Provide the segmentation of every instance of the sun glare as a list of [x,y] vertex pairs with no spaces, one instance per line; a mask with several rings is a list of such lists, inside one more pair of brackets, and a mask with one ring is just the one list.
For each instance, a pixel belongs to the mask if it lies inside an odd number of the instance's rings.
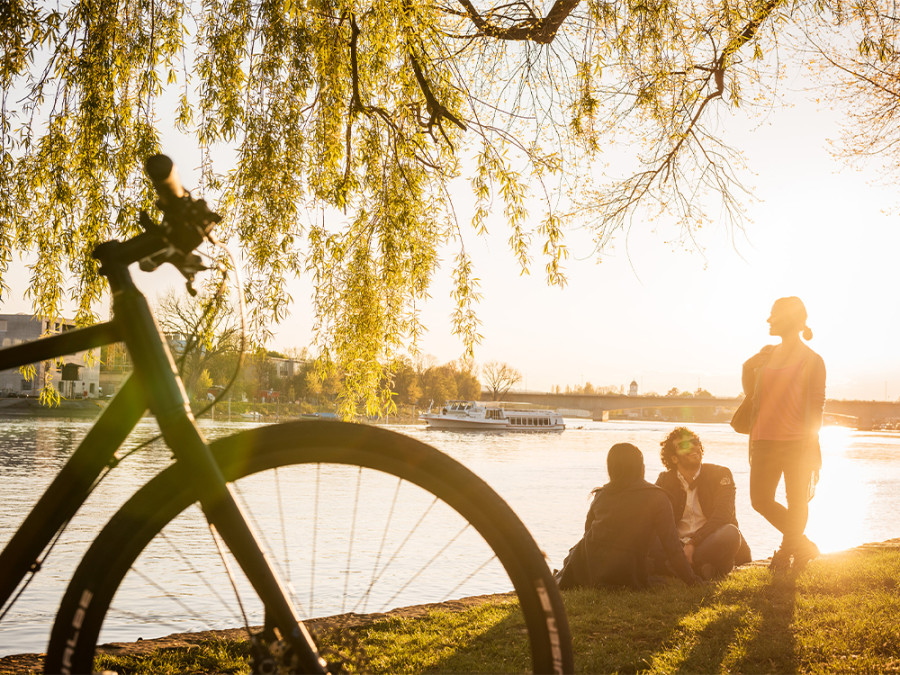
[[842,550],[859,544],[860,532],[864,529],[872,497],[862,470],[847,457],[854,431],[841,427],[824,427],[820,433],[823,461],[823,470],[813,499],[810,503],[809,520],[806,533],[819,547],[823,553]]

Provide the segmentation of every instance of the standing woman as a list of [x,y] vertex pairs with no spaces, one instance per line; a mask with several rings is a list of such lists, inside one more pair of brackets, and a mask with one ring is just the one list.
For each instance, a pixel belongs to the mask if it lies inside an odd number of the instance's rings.
[[[775,301],[768,321],[770,334],[782,338],[779,345],[768,345],[743,364],[742,382],[745,394],[752,402],[753,422],[750,432],[750,494],[752,506],[783,534],[781,546],[773,555],[770,565],[772,570],[801,569],[819,554],[818,547],[804,535],[808,517],[808,502],[812,496],[822,462],[818,436],[824,407],[826,370],[823,359],[802,341],[812,339],[812,332],[807,325],[807,310],[798,297],[785,297]],[[787,506],[775,502],[775,491],[783,475]]]

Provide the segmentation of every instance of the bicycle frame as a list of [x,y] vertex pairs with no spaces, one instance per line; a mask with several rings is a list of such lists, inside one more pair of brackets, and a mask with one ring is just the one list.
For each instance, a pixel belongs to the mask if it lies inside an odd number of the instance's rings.
[[40,554],[83,504],[103,469],[116,465],[116,451],[148,408],[155,414],[164,437],[178,464],[196,478],[198,500],[207,518],[224,541],[265,606],[267,619],[281,630],[283,638],[294,647],[305,672],[325,672],[326,664],[319,656],[306,629],[295,612],[279,580],[265,556],[215,462],[191,412],[188,399],[171,354],[143,294],[134,286],[127,264],[141,258],[141,250],[148,248],[140,236],[126,242],[107,242],[95,251],[113,292],[114,320],[0,350],[0,370],[14,368],[123,340],[134,364],[134,372],[120,389],[0,554],[0,607],[6,604],[29,571],[40,569]]

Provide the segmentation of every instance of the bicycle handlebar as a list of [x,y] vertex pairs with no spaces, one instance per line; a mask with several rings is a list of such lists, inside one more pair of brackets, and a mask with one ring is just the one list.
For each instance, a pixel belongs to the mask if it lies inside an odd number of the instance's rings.
[[93,255],[103,263],[114,262],[127,265],[140,260],[142,269],[152,271],[165,262],[173,264],[190,282],[198,271],[205,269],[199,257],[192,252],[210,235],[214,225],[221,221],[221,217],[209,208],[203,199],[194,199],[182,185],[176,168],[172,160],[164,154],[154,154],[146,160],[144,169],[158,196],[156,205],[163,214],[163,220],[158,225],[145,212],[141,212],[140,223],[145,232],[126,242],[108,242],[97,247]]
[[182,185],[175,164],[168,156],[160,154],[149,156],[145,163],[145,172],[152,182],[159,197],[160,207],[164,212],[168,206],[185,197],[186,191]]

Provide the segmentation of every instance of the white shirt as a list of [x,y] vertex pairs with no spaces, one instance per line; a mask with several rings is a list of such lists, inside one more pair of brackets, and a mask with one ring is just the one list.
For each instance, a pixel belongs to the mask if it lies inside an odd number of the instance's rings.
[[707,521],[699,502],[696,486],[696,482],[702,468],[702,466],[693,477],[694,486],[692,489],[687,480],[680,471],[676,471],[678,477],[685,491],[687,497],[684,510],[677,524],[677,530],[682,543],[687,543],[698,529],[699,530]]

